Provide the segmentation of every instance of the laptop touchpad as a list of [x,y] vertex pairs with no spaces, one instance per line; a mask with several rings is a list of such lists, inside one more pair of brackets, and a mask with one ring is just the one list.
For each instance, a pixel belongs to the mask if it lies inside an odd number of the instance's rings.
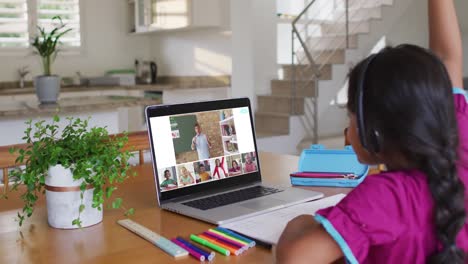
[[271,198],[265,198],[263,199],[259,199],[239,204],[240,206],[245,207],[250,209],[259,210],[270,208],[284,204],[284,202],[285,201]]

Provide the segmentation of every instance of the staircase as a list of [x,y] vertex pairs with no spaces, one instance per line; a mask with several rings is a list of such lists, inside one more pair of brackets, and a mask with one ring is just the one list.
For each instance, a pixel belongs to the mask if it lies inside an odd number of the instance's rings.
[[[255,117],[257,136],[263,138],[290,135],[291,116],[299,117],[303,126],[308,132],[298,145],[298,149],[302,149],[313,143],[317,143],[319,139],[318,130],[318,108],[319,88],[323,82],[338,79],[344,83],[347,74],[338,71],[339,75],[335,76],[334,67],[348,63],[346,55],[349,51],[359,48],[359,37],[370,33],[372,21],[382,19],[382,8],[393,5],[393,0],[313,0],[306,7],[293,21],[293,44],[291,65],[279,65],[283,74],[280,78],[271,80],[271,95],[257,95],[257,109]],[[335,87],[337,92],[342,87]]]

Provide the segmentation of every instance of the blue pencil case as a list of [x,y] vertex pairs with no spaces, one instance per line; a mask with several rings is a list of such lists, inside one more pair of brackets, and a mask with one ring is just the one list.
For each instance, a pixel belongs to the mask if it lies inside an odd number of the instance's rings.
[[299,171],[291,174],[291,184],[301,186],[317,186],[340,187],[355,187],[363,181],[367,175],[369,170],[369,165],[360,164],[355,153],[351,146],[347,146],[343,149],[339,150],[331,150],[327,149],[322,145],[312,145],[310,149],[305,149],[301,154],[299,162]]

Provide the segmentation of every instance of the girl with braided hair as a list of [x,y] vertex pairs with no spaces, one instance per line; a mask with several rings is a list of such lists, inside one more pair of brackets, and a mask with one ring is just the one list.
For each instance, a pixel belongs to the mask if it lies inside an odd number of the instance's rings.
[[407,263],[462,264],[467,262],[466,253],[468,249],[468,226],[466,222],[468,178],[468,105],[462,91],[462,55],[461,40],[453,0],[429,0],[430,51],[413,45],[404,45],[386,49],[363,60],[350,73],[347,108],[350,116],[350,124],[347,136],[361,162],[368,164],[385,164],[389,171],[367,177],[364,181],[335,206],[318,211],[314,217],[307,215],[300,216],[289,222],[280,239],[276,250],[278,263],[329,263],[344,257],[350,263]]

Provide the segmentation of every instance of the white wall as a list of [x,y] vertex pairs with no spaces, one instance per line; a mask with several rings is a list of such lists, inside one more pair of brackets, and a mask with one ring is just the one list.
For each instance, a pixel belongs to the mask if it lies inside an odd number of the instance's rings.
[[[419,45],[427,48],[429,44],[428,41],[429,37],[428,28],[428,8],[427,1],[413,1],[405,13],[400,19],[392,28],[387,36],[390,44],[393,45],[397,45],[403,43],[409,43]],[[468,78],[468,17],[466,13],[468,10],[468,1],[464,0],[455,0],[456,9],[460,26],[462,33],[464,56],[464,75]]]
[[254,28],[253,33],[254,51],[255,89],[258,94],[270,94],[271,90],[271,80],[277,79],[278,75],[277,54],[277,26],[276,5],[275,1],[269,0],[257,0],[252,1],[254,14],[252,24]]
[[256,94],[255,89],[255,77],[254,73],[255,69],[254,56],[254,44],[253,40],[254,36],[253,25],[254,16],[252,5],[253,7],[252,1],[248,0],[231,0],[231,4],[230,8],[231,16],[232,44],[233,49],[232,54],[232,83],[231,96],[236,97],[245,96],[251,98],[255,110],[256,101],[254,100]]
[[[185,76],[202,76],[231,75],[232,60],[231,59],[231,33],[224,29],[192,29],[190,30],[156,33],[150,35],[151,57],[158,65],[158,75]],[[222,99],[229,97],[230,95],[229,87],[222,87],[223,88],[189,89],[167,91],[163,93],[163,102],[167,104],[195,101]]]
[[468,32],[468,17],[466,11],[467,13],[468,7],[468,1],[464,0],[455,0],[456,10],[457,8],[457,13],[461,28],[462,32],[464,32],[466,35]]
[[[413,1],[409,7],[398,21],[398,23],[395,23],[388,35],[388,39],[394,43],[392,44],[409,43],[420,45],[426,47],[428,46],[428,6],[427,1]],[[468,17],[465,12],[468,10],[468,1],[464,0],[455,0],[456,9],[461,30],[466,39],[468,36]]]
[[232,67],[231,52],[232,46],[230,28],[230,0],[218,0],[221,9],[216,11],[221,12],[221,26],[218,28],[194,29],[179,31],[153,33],[150,36],[151,58],[158,64],[158,72],[163,75],[193,76],[208,75],[230,75]]
[[411,3],[409,7],[400,18],[393,26],[390,30],[387,35],[387,40],[392,46],[404,43],[409,43],[422,46],[424,47],[428,47],[428,37],[429,39],[428,30],[428,8],[427,1],[416,0]]
[[[231,75],[232,67],[231,51],[232,47],[230,28],[230,0],[219,0],[220,8],[217,12],[221,12],[221,23],[220,27],[214,28],[204,28],[176,31],[152,33],[150,37],[151,59],[156,61],[158,68],[158,74],[162,75],[183,76],[202,76]],[[188,89],[168,91],[163,94],[163,103],[178,103],[191,101],[212,100],[226,98],[230,96],[230,91],[229,87],[221,87],[223,88]]]
[[222,29],[204,29],[175,32],[159,33],[151,36],[151,44],[152,56],[156,61],[160,70],[161,74],[189,76],[200,75],[220,75],[227,74],[232,76],[232,87],[230,96],[237,97],[242,97],[246,96],[252,99],[252,103],[255,109],[255,95],[260,94],[267,94],[270,90],[270,81],[277,76],[276,49],[276,2],[269,0],[237,0],[233,1],[222,0],[221,10],[224,19]]
[[254,111],[256,108],[256,95],[261,94],[266,94],[271,90],[270,81],[277,76],[276,49],[276,2],[269,0],[231,0],[231,19],[232,41],[232,97],[250,97]]
[[[82,0],[81,9],[83,50],[81,54],[71,55],[59,55],[52,69],[53,72],[62,76],[73,76],[77,70],[86,75],[93,76],[100,75],[109,69],[124,68],[132,68],[134,63],[135,58],[147,58],[151,55],[150,50],[149,36],[135,36],[127,33],[129,27],[128,20],[129,9],[126,1],[120,0]],[[39,57],[34,55],[5,55],[1,55],[0,72],[0,81],[13,81],[18,80],[17,71],[20,67],[28,65],[33,74],[28,74],[28,79],[34,76],[42,73]]]
[[200,29],[194,30],[176,32],[158,33],[151,35],[151,57],[155,60],[158,65],[158,71],[163,75],[196,76],[199,75],[220,75],[231,74],[231,35],[228,31],[221,29]]
[[220,75],[227,74],[232,76],[232,87],[230,96],[237,97],[246,96],[252,99],[252,103],[255,109],[255,95],[260,94],[267,94],[270,90],[270,81],[277,76],[276,49],[276,2],[269,0],[239,0],[233,1],[223,0],[221,7],[224,20],[220,29],[203,29],[155,34],[151,36],[151,50],[152,58],[156,60],[161,74],[189,76],[200,75]]

